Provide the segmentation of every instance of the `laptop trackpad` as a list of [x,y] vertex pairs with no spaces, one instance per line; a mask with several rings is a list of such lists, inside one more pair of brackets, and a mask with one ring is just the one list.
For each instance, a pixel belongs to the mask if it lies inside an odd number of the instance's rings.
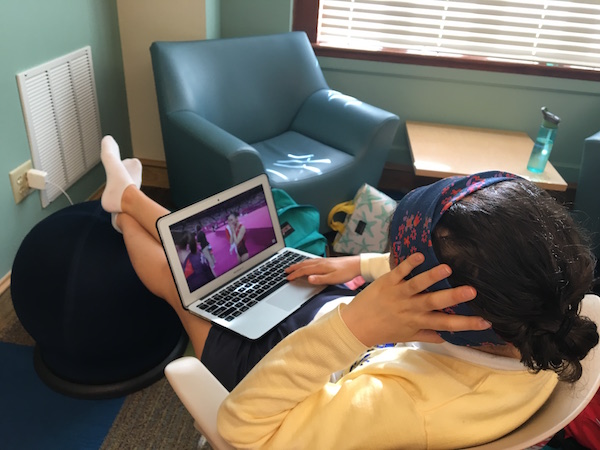
[[287,284],[272,296],[264,301],[269,304],[275,306],[286,311],[292,311],[300,306],[322,289],[308,284],[309,283],[295,282]]

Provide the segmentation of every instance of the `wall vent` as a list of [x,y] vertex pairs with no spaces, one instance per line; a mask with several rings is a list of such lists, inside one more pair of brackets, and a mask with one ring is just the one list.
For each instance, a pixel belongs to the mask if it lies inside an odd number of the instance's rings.
[[32,157],[33,168],[48,172],[48,183],[45,191],[40,191],[41,201],[44,208],[100,161],[100,151],[101,131],[92,61],[91,48],[88,46],[81,49],[16,75]]

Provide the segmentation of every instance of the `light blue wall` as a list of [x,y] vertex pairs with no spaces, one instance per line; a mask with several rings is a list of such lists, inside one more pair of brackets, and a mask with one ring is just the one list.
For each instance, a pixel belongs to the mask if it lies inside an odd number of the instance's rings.
[[220,0],[205,0],[206,24],[206,39],[212,39],[219,38],[221,34],[220,25],[220,14],[221,4]]
[[[541,107],[546,106],[562,118],[550,160],[568,182],[577,182],[583,140],[600,129],[600,82],[585,81],[487,72],[329,58],[320,58],[321,66],[330,87],[397,114],[402,121],[411,120],[524,131],[534,140],[541,122]],[[222,37],[228,37],[290,31],[291,2],[268,0],[248,2],[244,0],[222,0],[221,17]],[[404,125],[402,123],[390,156],[390,162],[411,163]]]
[[291,15],[293,0],[220,0],[221,6],[221,37],[234,37],[265,34],[271,34],[287,32],[291,29]]
[[[3,0],[0,4],[0,170],[3,180],[0,184],[0,217],[3,217],[0,238],[0,278],[9,271],[20,242],[33,226],[51,213],[68,205],[66,198],[62,196],[45,209],[41,208],[39,194],[35,192],[19,204],[15,204],[8,176],[9,171],[31,158],[16,81],[16,74],[88,45],[91,46],[103,134],[113,134],[121,146],[124,155],[132,155],[116,6],[116,0]],[[104,172],[99,165],[67,191],[75,203],[84,201],[104,183]]]

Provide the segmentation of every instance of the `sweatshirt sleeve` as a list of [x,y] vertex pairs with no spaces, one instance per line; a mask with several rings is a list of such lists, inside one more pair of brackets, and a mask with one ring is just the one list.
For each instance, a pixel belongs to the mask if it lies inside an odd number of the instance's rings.
[[360,268],[362,277],[368,282],[373,281],[384,274],[390,271],[389,258],[389,253],[382,254],[378,253],[364,253],[360,255]]

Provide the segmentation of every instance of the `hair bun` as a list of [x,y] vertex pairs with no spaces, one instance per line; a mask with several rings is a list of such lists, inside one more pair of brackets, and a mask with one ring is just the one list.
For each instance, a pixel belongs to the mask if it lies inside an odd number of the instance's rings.
[[563,341],[573,328],[574,320],[570,315],[565,315],[556,333],[555,334],[555,338],[557,342]]

